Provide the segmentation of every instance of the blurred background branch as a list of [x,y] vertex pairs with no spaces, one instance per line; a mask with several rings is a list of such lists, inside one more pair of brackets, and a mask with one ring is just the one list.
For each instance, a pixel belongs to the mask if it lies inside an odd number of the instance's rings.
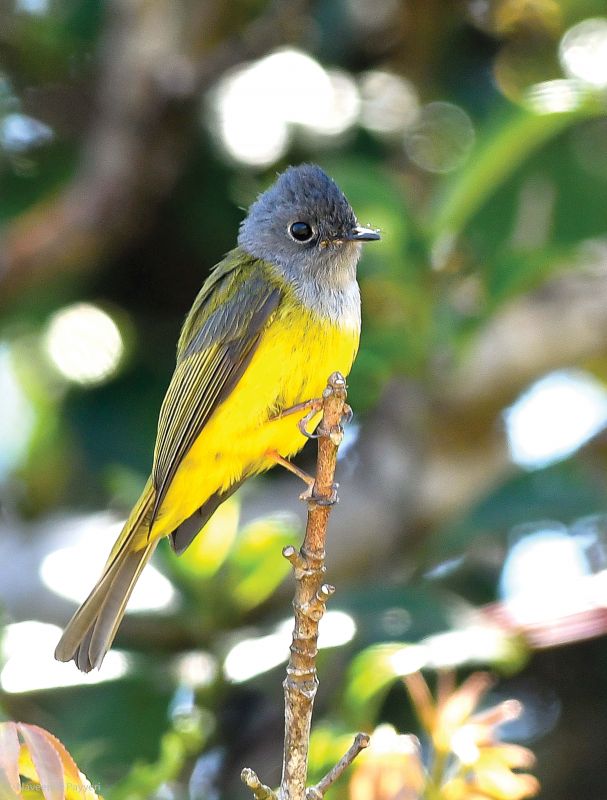
[[[19,292],[64,271],[92,270],[99,262],[116,254],[130,238],[141,234],[154,218],[156,206],[171,190],[193,145],[194,133],[191,122],[197,99],[219,76],[237,64],[290,41],[302,25],[307,2],[275,2],[259,17],[245,23],[226,12],[225,4],[208,0],[202,3],[187,2],[112,0],[105,9],[107,21],[99,46],[99,74],[89,131],[82,146],[81,163],[70,184],[50,199],[44,198],[2,231],[0,263],[0,296],[4,304]],[[241,32],[232,30],[242,24]]]

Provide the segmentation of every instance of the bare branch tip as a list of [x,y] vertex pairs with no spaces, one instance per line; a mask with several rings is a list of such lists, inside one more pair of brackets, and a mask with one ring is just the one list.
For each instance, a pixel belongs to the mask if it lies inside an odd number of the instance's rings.
[[366,733],[360,732],[355,736],[354,745],[358,747],[361,750],[365,749],[369,746],[370,742],[370,735]]
[[255,800],[278,800],[277,794],[269,787],[263,784],[255,772],[250,768],[246,767],[241,772],[241,780],[252,792]]
[[305,557],[292,545],[287,545],[282,549],[282,554],[290,563],[293,569],[296,580],[300,580],[308,572],[308,563]]
[[306,800],[322,800],[326,792],[339,778],[343,773],[352,763],[362,750],[369,746],[370,740],[370,736],[365,733],[359,732],[355,737],[352,745],[339,761],[325,776],[320,782],[306,790]]
[[341,425],[339,428],[330,432],[329,437],[334,446],[339,447],[343,441],[344,435],[343,428],[342,430]]
[[336,371],[331,374],[329,378],[328,383],[333,389],[346,389],[346,381],[343,375],[340,372]]
[[334,372],[329,376],[326,387],[322,395],[325,400],[332,396],[336,396],[340,400],[345,401],[347,394],[347,384],[343,375],[338,372]]
[[329,598],[336,590],[334,585],[324,583],[320,588],[317,596],[319,600],[325,600]]
[[252,787],[258,779],[255,773],[251,768],[246,767],[241,770],[241,780],[246,786]]

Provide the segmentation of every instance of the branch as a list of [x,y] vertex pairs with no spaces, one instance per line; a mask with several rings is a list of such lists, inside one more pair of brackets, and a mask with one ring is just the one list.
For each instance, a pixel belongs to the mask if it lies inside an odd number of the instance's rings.
[[58,273],[89,271],[121,250],[150,223],[156,204],[171,191],[186,162],[196,129],[195,118],[199,98],[226,70],[244,60],[259,57],[272,48],[301,36],[310,0],[276,1],[239,32],[233,33],[225,26],[238,20],[220,0],[155,0],[151,2],[112,0],[108,4],[105,29],[100,45],[100,71],[95,115],[83,147],[80,166],[71,182],[57,195],[42,200],[0,229],[0,305],[7,303],[27,287]]
[[326,792],[339,778],[346,769],[360,753],[363,749],[367,748],[370,742],[370,738],[368,734],[358,732],[353,743],[349,749],[340,760],[325,776],[319,783],[314,786],[307,789],[306,794],[306,800],[322,800]]
[[316,666],[318,627],[325,610],[326,602],[336,589],[323,581],[325,570],[325,545],[329,515],[337,500],[334,479],[338,448],[343,437],[342,419],[349,416],[349,408],[346,404],[346,381],[340,373],[335,372],[330,376],[320,404],[322,418],[315,435],[318,440],[318,453],[316,477],[308,498],[308,518],[304,541],[299,552],[292,546],[284,547],[283,554],[292,565],[296,582],[293,605],[295,621],[286,678],[283,683],[285,702],[285,730],[281,786],[277,794],[271,792],[250,769],[244,769],[241,778],[253,791],[256,800],[320,800],[328,788],[368,743],[366,734],[359,734],[350,750],[320,783],[306,791],[309,741],[313,706],[318,686]]
[[281,800],[302,800],[305,796],[309,738],[313,705],[318,685],[316,665],[318,626],[324,613],[326,601],[335,588],[322,582],[325,571],[325,544],[328,520],[332,506],[336,501],[334,479],[338,448],[343,434],[341,426],[346,398],[346,382],[340,374],[333,373],[323,394],[323,414],[318,430],[318,456],[315,482],[309,502],[307,527],[300,553],[294,555],[288,547],[284,553],[293,565],[296,582],[294,603],[295,623],[286,679],[283,684],[285,700],[285,734],[283,758],[283,771],[280,790]]

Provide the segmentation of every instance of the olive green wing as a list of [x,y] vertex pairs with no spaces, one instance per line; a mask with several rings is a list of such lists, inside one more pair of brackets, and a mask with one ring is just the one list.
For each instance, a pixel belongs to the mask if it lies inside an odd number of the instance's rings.
[[153,520],[181,462],[218,406],[230,393],[244,372],[258,345],[263,329],[278,306],[282,295],[279,287],[270,279],[262,261],[257,264],[247,264],[216,271],[211,277],[211,285],[205,284],[185,323],[179,343],[177,365],[161,408],[152,475],[156,496]]

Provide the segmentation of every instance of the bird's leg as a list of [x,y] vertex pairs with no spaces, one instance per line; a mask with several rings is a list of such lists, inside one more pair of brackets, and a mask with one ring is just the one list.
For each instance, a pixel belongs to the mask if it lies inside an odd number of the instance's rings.
[[314,494],[315,478],[299,468],[282,456],[275,450],[266,451],[266,456],[298,477],[307,484],[307,488],[299,495],[299,499],[303,501],[311,501],[321,505],[333,505],[338,502],[337,491],[339,484],[334,482],[331,497],[327,498],[317,498]]
[[267,457],[294,474],[307,484],[307,489],[300,495],[300,499],[306,500],[312,496],[315,478],[299,468],[288,460],[280,455],[276,450],[271,450],[266,453]]
[[[315,433],[311,433],[307,430],[307,426],[312,419],[323,408],[323,402],[322,398],[315,398],[295,405],[281,411],[269,418],[269,421],[274,421],[289,415],[303,411],[309,412],[297,422],[298,428],[303,435],[309,439],[318,439],[321,434]],[[350,406],[346,404],[344,406],[344,421],[347,425],[352,419],[352,410]]]
[[[309,406],[311,409],[298,423],[298,427],[301,433],[309,439],[318,439],[324,434],[319,432],[311,433],[307,431],[307,425],[318,412],[319,410],[315,404],[322,401],[309,401],[309,403],[315,405]],[[351,407],[344,403],[344,415],[342,419],[347,424],[352,421],[353,413]]]
[[306,426],[311,420],[322,408],[322,399],[317,398],[300,403],[285,409],[270,417],[270,421],[275,421],[289,415],[304,411],[308,412],[303,418],[298,421],[298,428],[303,435],[307,438],[312,439],[319,438],[314,434],[308,432]]
[[[339,484],[334,483],[330,498],[317,498],[314,494],[315,479],[283,457],[275,449],[266,453],[267,457],[294,474],[307,484],[306,490],[300,494],[300,499],[316,503],[320,505],[335,505],[338,501],[337,491]],[[308,413],[296,423],[301,433],[309,439],[317,439],[328,434],[324,431],[313,433],[308,432],[307,425],[312,419],[323,407],[323,399],[313,399],[298,404],[283,410],[270,418],[270,422],[307,409]],[[352,408],[344,403],[344,413],[342,419],[347,425],[352,419]],[[342,433],[341,427],[339,433]]]
[[323,402],[321,398],[317,398],[302,402],[282,410],[270,417],[270,421],[274,421],[298,412],[303,411],[313,410],[315,413],[321,410]]

